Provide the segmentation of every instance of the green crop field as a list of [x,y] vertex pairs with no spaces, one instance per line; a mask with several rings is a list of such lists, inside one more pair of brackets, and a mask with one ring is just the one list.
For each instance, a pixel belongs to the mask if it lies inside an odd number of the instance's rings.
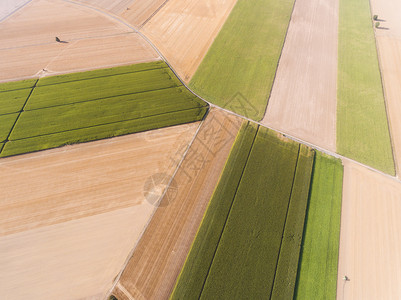
[[301,144],[291,196],[280,252],[277,267],[271,299],[293,299],[297,275],[299,258],[302,241],[304,225],[309,194],[310,183],[314,159],[314,151]]
[[[64,145],[95,140],[105,138],[201,120],[208,109],[208,105],[185,89],[165,63],[155,62],[131,66],[80,73],[51,77],[40,79],[30,95],[30,89],[23,89],[0,92],[0,105],[4,103],[8,112],[19,111],[15,114],[0,115],[0,142],[2,142],[11,134],[0,155],[2,157],[57,147]],[[10,134],[10,131],[19,114],[18,121]]]
[[287,298],[294,293],[303,230],[309,191],[309,186],[314,156],[313,150],[285,138],[265,128],[259,128],[255,138],[256,126],[246,122],[241,129],[232,150],[219,183],[212,198],[193,245],[172,294],[171,299],[208,299],[212,298],[233,299],[252,299]]
[[322,154],[318,152],[316,155],[307,215],[306,220],[304,238],[301,252],[300,265],[297,282],[296,293],[296,299],[336,299],[337,266],[338,260],[341,208],[343,167],[341,161]]
[[36,79],[32,79],[30,80],[25,80],[13,82],[0,83],[0,92],[17,90],[19,89],[32,88],[34,85],[36,81]]
[[257,131],[257,125],[249,122],[244,122],[238,134],[225,166],[222,176],[209,204],[208,208],[191,249],[172,295],[171,299],[199,299],[214,255],[218,245],[235,195],[251,150]]
[[190,82],[189,86],[200,95],[219,106],[227,108],[254,120],[259,120],[263,118],[273,82],[295,0],[284,0],[280,1],[268,0],[238,0],[234,8],[195,74]]
[[369,0],[340,0],[340,7],[338,73],[338,98],[337,121],[337,151],[341,154],[359,161],[389,174],[395,175],[395,169],[392,152],[388,125],[380,73],[369,5]]

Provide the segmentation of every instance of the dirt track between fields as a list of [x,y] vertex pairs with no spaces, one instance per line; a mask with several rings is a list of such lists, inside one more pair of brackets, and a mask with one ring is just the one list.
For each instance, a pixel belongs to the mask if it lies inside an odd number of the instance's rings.
[[390,130],[393,146],[393,150],[396,163],[397,175],[401,170],[401,82],[401,24],[400,22],[401,2],[397,0],[371,0],[373,14],[378,14],[381,24],[380,28],[375,30],[379,56],[380,65],[383,79],[387,109],[390,126]]
[[[127,257],[149,220],[155,208],[151,203],[155,199],[145,198],[144,191],[150,178],[155,174],[166,174],[167,179],[172,175],[177,166],[182,153],[178,153],[177,149],[185,148],[192,139],[200,123],[184,125],[136,134],[14,157],[0,159],[0,229],[0,293],[4,299],[82,299],[88,297],[103,299],[112,286],[113,280],[122,268]],[[155,185],[148,190],[154,196],[161,195],[161,186]]]
[[185,82],[189,82],[227,18],[235,4],[237,0],[222,0],[218,1],[208,0],[169,0],[157,14],[142,28],[142,32],[151,40],[174,68],[178,74]]
[[[392,179],[345,160],[342,214],[341,219],[340,252],[337,291],[337,299],[341,300],[362,299],[366,300],[387,299],[401,299],[401,240],[400,236],[401,228],[401,183]],[[346,283],[343,279],[345,275],[350,279]]]
[[262,123],[287,133],[291,135],[334,152],[336,151],[337,76],[338,7],[338,0],[296,0],[294,10],[280,60],[267,111]]
[[122,294],[121,286],[128,292],[133,299],[167,299],[172,291],[177,277],[183,265],[213,191],[217,183],[241,123],[240,119],[219,110],[212,110],[209,114],[174,179],[177,189],[169,190],[140,241],[120,279],[117,293]]
[[[30,77],[41,74],[45,75],[56,73],[61,73],[123,65],[159,59],[158,55],[146,41],[126,26],[91,9],[78,5],[58,0],[35,0],[19,10],[0,24],[0,81],[15,80]],[[58,43],[54,40],[57,35],[64,43]],[[47,70],[42,72],[42,68]]]

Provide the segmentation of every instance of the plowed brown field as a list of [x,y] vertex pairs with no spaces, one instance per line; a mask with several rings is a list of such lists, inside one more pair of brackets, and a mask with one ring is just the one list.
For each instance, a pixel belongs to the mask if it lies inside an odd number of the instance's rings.
[[167,59],[184,81],[188,82],[191,78],[198,67],[231,11],[237,0],[169,0],[158,13],[151,18],[142,29],[143,33],[150,39]]
[[[154,174],[164,174],[167,179],[172,175],[177,166],[182,153],[177,153],[177,149],[185,149],[193,137],[200,123],[184,125],[99,141],[9,158],[0,159],[0,248],[0,296],[5,299],[82,299],[88,297],[102,299],[112,286],[113,280],[121,269],[129,253],[145,227],[155,208],[153,199],[145,198],[144,189]],[[148,190],[153,196],[157,195],[159,186],[154,186],[154,190]]]
[[390,130],[395,158],[397,173],[401,172],[401,83],[401,25],[400,20],[401,2],[397,0],[372,0],[372,9],[373,13],[378,15],[381,23],[381,28],[375,30],[378,48],[380,65],[383,78],[387,109],[390,126]]
[[[75,4],[57,0],[37,0],[31,2],[4,21],[0,23],[0,81],[19,79],[56,72],[56,73],[69,72],[127,64],[154,60],[158,59],[158,55],[141,37],[126,26],[91,9]],[[63,43],[58,43],[54,40],[57,35]]]
[[221,173],[241,123],[240,119],[218,110],[212,110],[206,119],[188,153],[174,178],[176,189],[169,189],[156,212],[134,252],[125,269],[116,288],[118,289],[117,293],[125,293],[126,297],[134,299],[168,299],[194,238],[204,213]]
[[[362,299],[367,300],[372,299],[401,299],[401,240],[400,236],[401,228],[401,182],[374,172],[348,161],[344,160],[344,182],[342,207],[338,280],[337,289],[337,299]],[[349,282],[343,279],[345,275],[349,278]]]
[[296,0],[295,6],[273,87],[266,114],[261,122],[296,137],[334,152],[336,151],[336,130],[337,84],[338,0]]

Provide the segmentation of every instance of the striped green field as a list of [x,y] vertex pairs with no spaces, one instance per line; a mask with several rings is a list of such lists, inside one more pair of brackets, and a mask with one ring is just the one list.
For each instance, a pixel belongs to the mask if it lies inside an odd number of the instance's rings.
[[340,0],[339,39],[338,72],[338,97],[337,120],[337,152],[394,176],[395,171],[384,99],[374,34],[369,4],[369,0]]
[[311,188],[303,241],[296,290],[296,299],[336,299],[337,268],[338,258],[340,228],[341,210],[342,188],[343,169],[341,161],[317,152],[315,160],[313,175],[311,184]]
[[280,1],[270,0],[238,0],[231,13],[190,82],[189,86],[200,95],[217,105],[229,109],[254,120],[259,120],[263,118],[272,86],[294,3],[294,0],[284,0]]
[[264,299],[290,297],[294,291],[308,196],[314,154],[313,150],[285,138],[265,128],[256,128],[254,124],[245,123],[241,129],[230,155],[220,181],[212,198],[198,233],[171,297],[173,299]]
[[[0,155],[3,157],[57,147],[64,145],[95,140],[169,126],[202,120],[209,106],[185,89],[165,63],[154,62],[138,65],[51,77],[40,79],[31,94],[24,89],[0,92],[0,106],[3,102],[10,107],[7,111],[19,111],[15,114],[0,115],[0,142],[6,142]],[[18,116],[18,120],[10,134],[10,130]]]

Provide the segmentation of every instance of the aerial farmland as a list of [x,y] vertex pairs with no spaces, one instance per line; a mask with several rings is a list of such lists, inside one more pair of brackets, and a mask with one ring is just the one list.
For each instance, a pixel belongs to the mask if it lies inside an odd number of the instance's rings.
[[401,4],[396,0],[3,0],[0,9],[0,300],[77,300],[306,299],[401,299],[401,143]]

